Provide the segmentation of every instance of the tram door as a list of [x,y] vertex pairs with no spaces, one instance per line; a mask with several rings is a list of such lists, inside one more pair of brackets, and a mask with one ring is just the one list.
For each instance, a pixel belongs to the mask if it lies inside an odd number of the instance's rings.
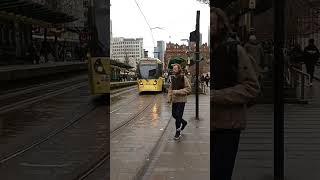
[[89,57],[88,62],[89,83],[91,92],[92,95],[101,94],[105,94],[110,93],[110,70],[111,72],[110,65],[110,61],[108,58],[104,57]]

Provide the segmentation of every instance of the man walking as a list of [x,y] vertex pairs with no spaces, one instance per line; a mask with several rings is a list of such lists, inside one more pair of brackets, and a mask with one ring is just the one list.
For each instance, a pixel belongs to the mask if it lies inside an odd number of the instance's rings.
[[314,43],[314,39],[310,39],[309,41],[309,45],[304,49],[304,58],[306,66],[307,72],[309,75],[310,73],[310,86],[312,86],[313,79],[314,75],[315,66],[319,58],[319,51],[317,47],[316,47]]
[[187,123],[182,117],[183,117],[184,110],[185,104],[187,101],[187,97],[191,92],[191,86],[188,78],[184,75],[182,73],[181,65],[177,64],[173,66],[173,76],[171,76],[171,83],[169,87],[168,94],[168,102],[173,104],[172,105],[172,115],[175,119],[176,131],[174,138],[176,140],[180,139],[182,130],[186,127]]
[[210,22],[211,29],[210,36],[212,44],[210,53],[212,58],[210,66],[213,80],[210,83],[210,121],[211,129],[210,136],[211,170],[212,174],[210,179],[219,180],[231,180],[239,143],[241,131],[245,128],[246,120],[246,114],[247,104],[252,100],[258,96],[260,88],[254,69],[248,56],[244,48],[239,45],[241,44],[230,36],[231,30],[229,22],[225,13],[220,9],[211,7],[210,12],[211,19]]
[[205,78],[206,86],[209,87],[210,78],[208,74],[206,74]]
[[[292,49],[289,54],[290,62],[290,68],[292,67],[298,69],[298,70],[302,70],[302,64],[304,53],[300,45],[300,44],[297,43]],[[295,87],[297,87],[298,86],[299,76],[298,74],[294,73],[292,75],[294,86]]]

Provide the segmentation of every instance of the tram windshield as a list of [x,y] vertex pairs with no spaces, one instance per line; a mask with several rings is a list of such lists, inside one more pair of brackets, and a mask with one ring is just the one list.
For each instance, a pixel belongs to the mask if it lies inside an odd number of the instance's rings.
[[140,73],[140,77],[143,79],[156,79],[160,77],[160,76],[157,70],[157,64],[152,65],[148,64],[144,65],[142,64],[139,69]]

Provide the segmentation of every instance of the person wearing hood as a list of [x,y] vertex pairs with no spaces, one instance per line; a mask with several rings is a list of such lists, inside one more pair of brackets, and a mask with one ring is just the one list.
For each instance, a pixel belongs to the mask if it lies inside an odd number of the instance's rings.
[[[210,51],[210,65],[212,81],[210,81],[210,160],[210,168],[212,173],[210,179],[222,180],[231,180],[239,143],[241,131],[246,128],[246,118],[247,104],[258,96],[260,88],[253,65],[246,51],[232,35],[228,19],[225,13],[220,8],[210,7],[210,41],[212,45]],[[234,50],[234,53],[230,53],[230,49]]]

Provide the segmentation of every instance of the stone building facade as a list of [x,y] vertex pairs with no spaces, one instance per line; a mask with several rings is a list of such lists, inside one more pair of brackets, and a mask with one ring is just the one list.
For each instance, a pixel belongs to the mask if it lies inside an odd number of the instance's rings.
[[[166,45],[166,49],[164,59],[164,69],[168,71],[168,64],[170,60],[174,58],[179,57],[184,59],[192,65],[186,68],[188,69],[188,70],[192,75],[195,74],[195,64],[192,62],[195,58],[195,53],[196,48],[195,44],[191,43],[190,42],[190,46],[171,43],[167,43]],[[210,51],[208,46],[207,43],[200,45],[200,59],[203,59],[199,64],[200,73],[209,73],[210,71]]]

